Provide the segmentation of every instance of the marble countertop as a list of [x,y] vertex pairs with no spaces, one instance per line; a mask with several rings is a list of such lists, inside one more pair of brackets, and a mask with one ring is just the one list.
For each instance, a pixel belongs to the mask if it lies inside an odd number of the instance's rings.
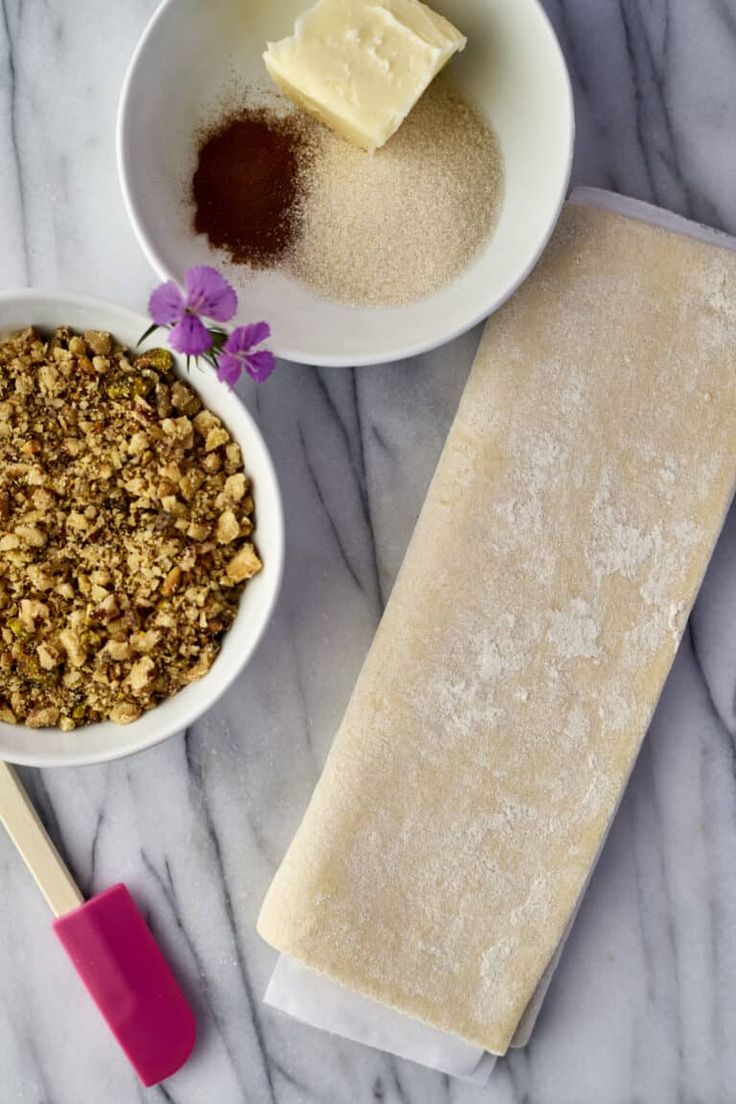
[[[252,665],[217,707],[191,729],[154,750],[108,766],[23,773],[55,838],[87,893],[124,879],[144,906],[197,1009],[201,1039],[190,1063],[164,1086],[143,1093],[88,1001],[50,933],[47,909],[6,838],[0,836],[0,870],[4,887],[0,947],[0,1100],[5,1104],[127,1104],[144,1099],[179,1104],[471,1104],[607,1104],[736,1101],[736,612],[736,509],[727,523],[647,741],[529,1047],[501,1062],[483,1091],[297,1024],[263,1007],[260,999],[276,956],[253,931],[259,903],[306,805],[401,560],[479,339],[477,330],[441,350],[396,366],[349,371],[283,365],[266,388],[242,392],[263,428],[283,481],[288,528],[287,570],[279,609]],[[115,103],[128,59],[155,0],[3,0],[0,14],[0,287],[31,285],[97,293],[141,309],[154,279],[128,225],[117,185],[114,151]],[[736,234],[736,0],[545,0],[573,72],[578,126],[574,181],[627,192]]]

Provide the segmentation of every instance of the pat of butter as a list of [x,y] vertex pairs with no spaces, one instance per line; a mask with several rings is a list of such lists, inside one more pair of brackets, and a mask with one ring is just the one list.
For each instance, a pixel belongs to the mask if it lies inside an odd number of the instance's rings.
[[351,141],[369,151],[380,147],[393,135],[435,76],[455,52],[463,49],[467,40],[453,25],[418,0],[321,0],[298,18],[293,35],[268,45],[264,58],[269,74],[277,85],[301,107]]

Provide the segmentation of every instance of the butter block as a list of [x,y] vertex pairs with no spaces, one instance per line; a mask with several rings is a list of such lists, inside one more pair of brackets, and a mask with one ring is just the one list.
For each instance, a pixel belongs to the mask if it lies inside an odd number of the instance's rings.
[[263,58],[271,78],[296,104],[358,146],[370,151],[380,147],[394,134],[429,84],[454,53],[464,48],[467,40],[451,23],[418,0],[321,0],[298,18],[292,35],[268,46]]

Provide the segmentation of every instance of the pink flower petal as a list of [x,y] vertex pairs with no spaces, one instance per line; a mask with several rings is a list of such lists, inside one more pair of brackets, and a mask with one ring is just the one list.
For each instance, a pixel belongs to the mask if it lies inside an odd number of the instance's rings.
[[232,353],[248,352],[255,346],[268,339],[271,334],[270,326],[266,322],[262,321],[238,327],[230,334],[224,346],[225,351]]
[[199,319],[191,314],[185,313],[180,320],[172,329],[169,335],[169,344],[177,351],[183,354],[196,357],[208,350],[212,344],[212,339],[210,333]]
[[251,377],[258,383],[264,382],[268,378],[275,368],[275,360],[273,354],[267,350],[262,350],[249,354],[244,357],[246,370]]
[[186,305],[193,313],[221,322],[227,322],[235,315],[238,303],[236,292],[220,273],[210,266],[193,266],[185,273]]
[[218,361],[217,376],[221,381],[227,383],[232,389],[238,381],[242,372],[243,368],[241,361],[237,356],[227,353],[222,353]]
[[159,326],[172,324],[179,321],[184,311],[184,303],[181,291],[173,281],[167,281],[154,290],[149,299],[148,310],[153,321]]

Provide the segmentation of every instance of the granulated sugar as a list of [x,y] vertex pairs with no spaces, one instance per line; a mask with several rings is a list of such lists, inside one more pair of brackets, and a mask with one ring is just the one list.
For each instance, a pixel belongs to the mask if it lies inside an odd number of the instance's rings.
[[305,116],[314,145],[301,214],[301,230],[282,264],[285,270],[325,297],[358,305],[393,306],[426,298],[455,279],[473,262],[495,226],[502,195],[502,163],[497,143],[485,120],[446,77],[433,83],[387,146],[370,155]]

